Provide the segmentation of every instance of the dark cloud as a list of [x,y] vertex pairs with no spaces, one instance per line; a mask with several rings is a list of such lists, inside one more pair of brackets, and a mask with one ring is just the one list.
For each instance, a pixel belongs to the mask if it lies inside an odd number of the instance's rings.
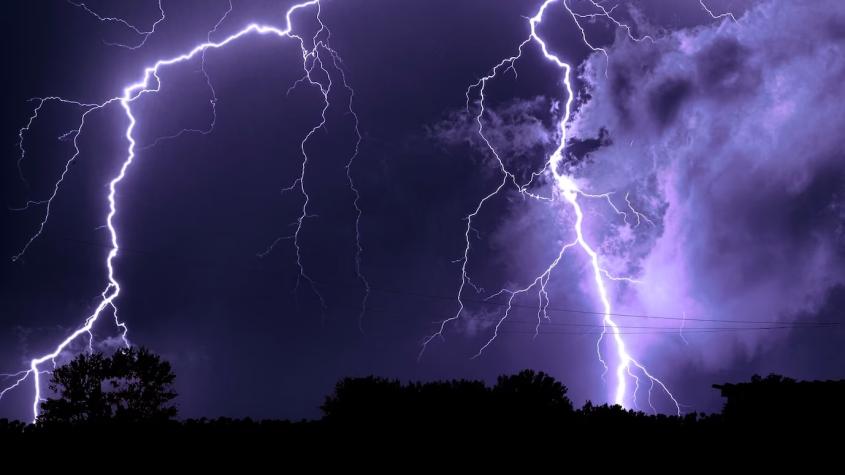
[[672,122],[676,117],[685,101],[691,97],[693,90],[692,84],[690,80],[681,78],[669,78],[655,87],[649,94],[650,98],[648,103],[651,111],[659,125],[663,127]]
[[601,128],[596,137],[584,138],[573,138],[568,140],[566,148],[566,153],[571,162],[579,162],[587,158],[593,152],[601,148],[612,145],[612,141],[609,133],[607,129]]
[[[579,173],[597,190],[628,189],[637,183],[656,182],[658,186],[638,188],[644,201],[663,204],[654,210],[661,226],[655,227],[656,238],[644,255],[625,257],[641,261],[644,285],[620,297],[622,306],[646,312],[697,315],[744,320],[792,320],[812,317],[825,302],[831,288],[845,281],[841,226],[845,177],[839,130],[845,129],[845,116],[838,104],[845,99],[842,90],[828,87],[843,66],[842,43],[830,42],[830,16],[842,13],[841,2],[807,2],[762,2],[735,23],[727,21],[669,34],[653,44],[622,42],[610,49],[610,63],[625,72],[638,67],[643,49],[659,52],[655,65],[639,76],[624,76],[624,109],[620,109],[620,78],[607,82],[598,72],[603,66],[601,57],[592,59],[589,103],[583,105],[573,126],[578,136],[592,136],[600,129],[608,129],[614,144],[593,152],[594,165]],[[730,366],[737,355],[772,349],[781,339],[771,333],[751,332],[698,338],[688,356],[714,368]],[[647,338],[637,344],[654,357],[670,352],[673,344]],[[657,133],[640,118],[646,110],[662,125]]]
[[753,90],[761,83],[760,71],[750,64],[751,51],[734,38],[719,38],[696,55],[695,61],[699,86],[704,93],[715,96],[716,100],[725,99],[744,94],[753,94]]

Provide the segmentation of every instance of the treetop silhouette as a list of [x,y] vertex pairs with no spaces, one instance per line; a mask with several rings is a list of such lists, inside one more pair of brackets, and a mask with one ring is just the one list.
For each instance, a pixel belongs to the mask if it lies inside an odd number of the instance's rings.
[[162,422],[174,419],[178,410],[169,403],[177,396],[173,386],[175,376],[169,363],[147,349],[126,348],[116,351],[112,356],[106,356],[101,353],[81,354],[68,363],[55,369],[52,374],[48,388],[56,395],[42,403],[38,422],[47,425],[69,424],[74,425],[82,424]]

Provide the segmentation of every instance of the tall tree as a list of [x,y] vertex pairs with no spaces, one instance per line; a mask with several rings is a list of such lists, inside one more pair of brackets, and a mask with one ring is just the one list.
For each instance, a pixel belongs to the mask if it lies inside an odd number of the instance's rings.
[[51,398],[41,404],[41,412],[38,419],[39,423],[50,424],[68,424],[97,423],[102,422],[110,418],[112,413],[107,396],[104,390],[103,382],[108,372],[109,359],[98,353],[89,355],[81,354],[68,363],[53,370],[48,388],[59,397]]
[[94,424],[108,421],[131,422],[162,422],[176,417],[177,409],[169,403],[177,396],[173,388],[175,376],[169,363],[145,348],[118,349],[110,358],[100,353],[79,355],[70,362],[53,371],[49,387],[56,397],[48,399],[41,404],[40,424]]

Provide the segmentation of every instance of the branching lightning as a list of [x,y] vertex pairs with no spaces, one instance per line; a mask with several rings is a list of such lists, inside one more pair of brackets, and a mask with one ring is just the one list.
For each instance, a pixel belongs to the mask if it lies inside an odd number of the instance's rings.
[[25,206],[16,210],[25,210],[35,205],[44,206],[45,210],[36,232],[32,235],[18,253],[11,258],[13,262],[19,260],[27,251],[34,241],[40,237],[49,219],[52,204],[71,167],[80,154],[78,139],[84,126],[88,114],[103,107],[114,100],[101,104],[87,104],[52,96],[51,97],[31,99],[39,102],[27,125],[20,129],[19,134],[20,139],[19,146],[21,153],[18,160],[18,169],[21,178],[26,184],[26,180],[22,171],[22,166],[26,153],[23,143],[24,133],[29,130],[30,126],[37,117],[39,111],[46,102],[56,102],[75,105],[84,109],[77,127],[60,138],[65,139],[71,137],[74,151],[71,157],[67,160],[58,180],[54,184],[52,192],[48,198],[36,201],[28,200]]
[[[366,309],[370,286],[361,269],[362,248],[360,236],[360,194],[353,180],[351,169],[358,155],[362,139],[357,115],[353,108],[354,92],[348,83],[339,54],[329,44],[330,32],[322,20],[320,0],[310,0],[293,5],[286,11],[284,28],[252,23],[219,41],[211,40],[232,10],[232,3],[207,35],[206,41],[179,55],[159,60],[145,69],[140,80],[125,87],[120,95],[96,104],[84,103],[53,96],[33,99],[37,104],[27,122],[19,131],[19,149],[18,167],[22,181],[26,181],[21,167],[27,154],[23,141],[44,106],[49,103],[75,106],[82,111],[77,126],[59,138],[72,140],[73,152],[48,198],[37,201],[29,201],[22,209],[43,205],[45,211],[36,231],[12,259],[18,261],[42,234],[49,219],[51,207],[72,165],[80,155],[78,141],[90,113],[118,104],[124,111],[128,124],[124,135],[127,143],[126,156],[117,174],[109,181],[107,199],[109,209],[104,223],[110,237],[110,248],[106,258],[107,282],[96,307],[83,323],[49,352],[31,360],[28,369],[15,373],[0,375],[0,380],[14,380],[0,391],[0,400],[10,390],[20,387],[28,378],[32,378],[34,393],[32,405],[33,418],[37,419],[42,398],[40,376],[46,372],[40,366],[49,361],[55,366],[60,355],[71,350],[70,346],[81,337],[88,336],[87,348],[93,351],[93,327],[103,314],[110,308],[123,345],[130,345],[127,336],[128,328],[118,317],[117,301],[121,292],[121,286],[115,275],[114,261],[120,251],[118,232],[113,222],[118,211],[117,191],[135,159],[138,147],[134,133],[137,122],[131,105],[142,96],[158,92],[161,87],[159,72],[164,68],[200,58],[202,71],[211,95],[212,121],[206,129],[185,129],[174,135],[157,139],[148,148],[166,140],[176,138],[186,133],[211,133],[215,126],[217,96],[206,68],[206,53],[223,47],[249,35],[269,35],[298,41],[302,56],[303,77],[294,85],[303,84],[319,89],[323,98],[319,122],[312,127],[300,143],[302,158],[300,175],[284,191],[298,191],[303,197],[302,212],[294,224],[296,229],[293,235],[277,239],[266,252],[281,240],[288,239],[294,243],[299,276],[297,282],[306,281],[325,309],[326,304],[315,283],[306,272],[302,259],[300,239],[305,220],[311,217],[308,207],[310,199],[304,182],[309,158],[307,151],[308,141],[325,126],[332,88],[332,75],[327,68],[333,68],[341,77],[343,86],[349,94],[348,112],[353,118],[356,139],[353,152],[346,163],[346,176],[354,198],[355,222],[355,272],[365,291],[361,304],[361,317]],[[69,1],[73,5],[84,10],[101,22],[120,23],[141,37],[139,44],[130,45],[107,43],[129,49],[137,49],[144,45],[166,16],[160,0],[158,4],[161,15],[149,29],[142,29],[121,18],[100,15],[85,4]],[[313,10],[319,28],[309,42],[293,30],[292,17],[301,10]]]
[[[589,40],[585,29],[581,22],[582,19],[591,19],[604,18],[614,24],[617,30],[624,30],[629,39],[636,42],[641,42],[645,40],[653,42],[653,38],[647,34],[640,37],[635,36],[630,26],[620,21],[613,16],[613,12],[618,6],[618,4],[613,7],[608,9],[601,4],[593,0],[587,0],[597,11],[590,13],[579,13],[574,11],[566,0],[562,3],[574,22],[580,32],[583,43],[593,52],[601,52],[605,59],[607,65],[609,66],[609,56],[605,48],[594,46]],[[604,74],[607,75],[607,67]]]
[[[473,220],[478,216],[485,204],[511,184],[524,196],[536,199],[556,201],[562,198],[576,215],[571,227],[576,239],[562,245],[556,257],[545,270],[526,286],[518,289],[503,289],[489,297],[508,295],[504,312],[495,325],[493,334],[474,357],[479,357],[498,337],[500,327],[510,315],[515,297],[536,288],[539,300],[538,319],[535,337],[543,320],[548,318],[546,311],[549,300],[546,288],[552,273],[569,249],[579,248],[588,259],[596,291],[602,310],[602,331],[596,345],[597,357],[607,372],[609,366],[602,355],[601,346],[605,335],[610,334],[618,362],[615,369],[616,385],[613,402],[624,407],[630,401],[636,408],[641,376],[650,381],[648,400],[651,407],[651,388],[658,385],[674,405],[676,412],[680,415],[680,405],[664,383],[653,375],[629,353],[624,337],[614,319],[607,280],[635,282],[632,278],[614,277],[601,266],[600,256],[584,235],[584,214],[578,199],[603,199],[628,222],[628,215],[617,207],[610,198],[611,193],[593,194],[583,192],[573,177],[561,171],[563,167],[568,125],[575,96],[571,80],[572,66],[550,51],[545,41],[537,31],[546,11],[552,4],[559,3],[567,10],[581,32],[584,43],[594,52],[600,52],[607,58],[606,50],[592,45],[587,39],[585,30],[578,20],[585,18],[605,17],[626,31],[630,40],[639,41],[650,37],[635,38],[628,27],[612,17],[612,9],[608,10],[596,2],[589,2],[598,9],[597,13],[585,15],[574,12],[566,0],[545,0],[535,15],[528,19],[530,31],[528,38],[519,44],[516,54],[501,61],[486,75],[466,89],[467,109],[470,105],[472,91],[478,90],[478,111],[474,118],[478,125],[477,132],[487,149],[496,160],[502,176],[496,188],[480,200],[474,210],[466,217],[465,246],[461,263],[461,279],[457,295],[457,312],[440,323],[437,331],[423,340],[420,357],[435,338],[442,338],[447,325],[461,318],[465,310],[464,297],[468,285],[478,290],[469,277],[468,266],[471,248],[470,234],[473,229]],[[500,72],[515,71],[515,65],[530,43],[538,47],[544,59],[562,71],[566,97],[564,112],[558,125],[559,137],[556,149],[549,157],[541,171],[533,173],[530,182],[523,184],[518,183],[515,174],[509,170],[485,134],[482,118],[485,112],[485,88],[488,82],[496,78]],[[542,175],[548,176],[555,184],[553,196],[545,197],[531,193],[528,188],[535,178]],[[643,221],[653,224],[646,216],[635,209],[626,194],[625,200],[638,225]],[[629,396],[628,379],[634,380],[634,390]]]
[[736,18],[732,12],[727,12],[720,14],[715,13],[705,4],[704,0],[699,0],[701,7],[705,10],[708,15],[714,19],[730,18],[733,22],[737,22]]
[[[655,225],[654,221],[636,208],[627,192],[623,200],[613,192],[591,193],[583,191],[575,177],[567,173],[564,154],[574,98],[571,65],[552,52],[537,30],[548,8],[558,3],[572,19],[586,48],[605,57],[606,73],[610,58],[606,49],[591,42],[582,21],[605,20],[634,42],[655,41],[650,35],[638,35],[614,14],[617,7],[607,8],[600,1],[588,0],[591,12],[574,11],[569,0],[545,0],[533,17],[527,19],[530,33],[519,45],[515,54],[500,61],[487,74],[466,89],[466,112],[475,109],[476,132],[497,164],[501,179],[493,190],[481,198],[465,219],[463,255],[460,259],[461,277],[457,292],[457,312],[440,322],[436,332],[424,338],[419,358],[435,338],[443,338],[447,326],[465,315],[468,287],[479,293],[484,292],[471,278],[469,268],[472,236],[479,233],[473,223],[488,203],[507,189],[514,189],[524,197],[543,202],[564,204],[573,214],[571,229],[574,239],[555,245],[556,256],[539,275],[522,287],[500,289],[484,300],[506,296],[506,302],[491,335],[472,358],[478,358],[495,342],[521,296],[536,292],[538,303],[534,334],[536,338],[544,321],[550,321],[548,283],[567,253],[580,252],[586,257],[601,313],[601,332],[596,343],[596,354],[606,373],[611,369],[601,350],[606,335],[614,350],[614,404],[639,407],[641,383],[648,382],[648,406],[656,412],[651,396],[656,385],[680,413],[680,405],[666,385],[630,354],[623,333],[614,318],[610,283],[639,284],[633,277],[615,276],[602,266],[602,257],[585,236],[582,200],[603,200],[627,226]],[[327,304],[315,281],[306,270],[302,252],[302,232],[307,220],[317,217],[311,211],[311,199],[305,180],[311,159],[307,149],[312,138],[324,131],[335,86],[349,95],[345,106],[354,123],[355,145],[344,167],[355,214],[354,262],[356,275],[364,291],[358,325],[362,329],[371,288],[362,270],[361,217],[361,195],[351,173],[361,148],[362,136],[354,106],[355,92],[349,85],[340,55],[330,44],[331,32],[322,20],[320,0],[302,1],[286,10],[284,28],[252,23],[221,40],[214,40],[234,7],[229,0],[228,7],[207,35],[206,41],[177,56],[161,59],[144,69],[140,81],[127,85],[119,95],[96,104],[52,96],[34,98],[35,108],[18,135],[19,154],[17,164],[20,180],[29,185],[22,169],[28,155],[24,140],[46,106],[72,107],[79,112],[77,123],[59,139],[71,141],[73,150],[48,196],[29,200],[18,210],[44,207],[42,218],[33,233],[12,260],[18,262],[45,231],[54,201],[80,152],[78,141],[90,114],[119,104],[128,122],[124,137],[127,143],[126,154],[118,173],[109,181],[107,197],[108,207],[104,228],[108,230],[111,243],[105,261],[108,280],[96,306],[80,326],[47,353],[30,360],[28,369],[1,375],[0,399],[32,378],[34,393],[32,405],[33,417],[37,419],[42,398],[40,376],[51,372],[42,368],[49,360],[55,367],[60,356],[73,350],[72,344],[87,337],[87,350],[94,351],[94,327],[102,315],[111,312],[122,345],[129,345],[127,325],[118,317],[117,301],[123,289],[115,275],[114,261],[120,252],[118,233],[114,223],[118,211],[117,192],[139,152],[187,134],[212,134],[217,121],[217,94],[206,67],[206,54],[249,35],[270,35],[298,42],[302,61],[302,76],[289,87],[288,94],[300,86],[316,88],[322,97],[319,120],[309,129],[300,142],[300,174],[280,192],[301,194],[302,204],[290,234],[276,238],[258,257],[265,257],[280,243],[290,241],[294,247],[298,272],[296,289],[305,284],[325,309]],[[533,172],[527,181],[522,183],[502,158],[485,131],[486,85],[509,71],[517,75],[516,64],[529,46],[537,48],[545,60],[562,72],[566,101],[558,125],[558,142],[541,169]],[[132,106],[142,95],[158,93],[162,85],[159,73],[163,68],[198,59],[210,97],[211,120],[205,127],[184,129],[139,146],[134,135],[137,122]],[[105,44],[133,50],[143,47],[166,17],[161,0],[156,1],[160,15],[149,27],[140,27],[124,19],[100,14],[85,3],[66,0],[100,22],[120,24],[139,37],[138,43],[128,44],[109,42]],[[319,29],[308,39],[294,31],[291,18],[302,10],[312,10]],[[555,185],[550,195],[542,195],[531,189],[537,179],[546,179]],[[731,12],[716,14],[701,0],[700,5],[713,19],[736,18]],[[678,334],[684,342],[685,313]]]
[[137,35],[140,39],[137,44],[131,45],[120,43],[104,41],[104,43],[110,46],[115,46],[131,50],[135,50],[145,45],[150,36],[154,34],[158,25],[166,19],[165,11],[162,4],[162,0],[158,0],[157,4],[160,16],[154,21],[148,30],[144,30],[122,18],[115,17],[103,16],[92,9],[84,2],[76,2],[72,0],[67,0],[69,4],[82,9],[87,13],[99,21],[105,23],[116,23],[122,25]]
[[[209,102],[211,110],[211,120],[207,127],[203,129],[195,128],[189,128],[183,129],[174,134],[157,138],[150,144],[141,149],[146,150],[154,147],[165,141],[179,138],[184,135],[193,133],[196,134],[208,135],[212,133],[216,124],[217,118],[217,105],[218,99],[216,95],[216,91],[213,85],[210,77],[206,69],[206,55],[208,49],[202,51],[201,56],[201,72],[203,76],[210,93],[210,97]],[[212,36],[220,27],[225,21],[233,9],[232,0],[229,0],[227,9],[208,33],[206,38],[208,43],[212,42]]]
[[678,333],[680,338],[684,343],[688,347],[689,343],[684,335],[683,330],[685,329],[686,319],[686,313],[685,310],[682,314],[682,318]]

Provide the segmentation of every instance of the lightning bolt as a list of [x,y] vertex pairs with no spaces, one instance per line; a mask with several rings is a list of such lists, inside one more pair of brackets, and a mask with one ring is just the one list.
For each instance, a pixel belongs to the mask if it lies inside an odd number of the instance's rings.
[[83,2],[77,2],[68,0],[68,3],[83,10],[91,16],[103,23],[114,23],[122,25],[141,38],[135,45],[104,41],[106,45],[119,47],[131,50],[135,50],[145,45],[150,36],[154,34],[158,25],[166,19],[165,11],[162,4],[162,0],[158,0],[157,4],[160,16],[154,22],[148,30],[144,30],[122,18],[105,16],[98,13]]
[[[609,366],[602,355],[601,346],[604,337],[609,333],[613,342],[618,363],[615,369],[616,383],[614,403],[624,407],[629,400],[636,405],[641,376],[650,381],[649,402],[651,406],[651,390],[655,385],[660,387],[675,406],[676,411],[680,416],[680,405],[666,385],[630,354],[620,328],[614,320],[607,280],[634,280],[627,278],[614,278],[601,265],[601,257],[584,236],[584,214],[578,199],[605,199],[618,214],[628,216],[614,205],[608,193],[590,194],[582,191],[572,176],[562,172],[568,125],[575,96],[571,80],[572,66],[550,51],[545,41],[536,31],[546,11],[552,4],[559,3],[567,10],[581,32],[585,44],[594,52],[601,52],[607,60],[607,51],[590,44],[579,19],[601,16],[610,19],[618,26],[622,25],[611,16],[612,10],[606,10],[601,5],[590,1],[600,12],[589,15],[575,13],[566,0],[546,0],[533,17],[528,19],[530,34],[517,48],[517,54],[506,58],[493,67],[490,73],[468,88],[466,94],[468,108],[473,90],[478,89],[478,112],[475,116],[477,131],[487,149],[497,161],[502,177],[497,187],[479,201],[475,209],[466,217],[465,240],[466,244],[461,262],[461,280],[457,295],[458,308],[453,316],[441,321],[437,331],[424,339],[418,358],[422,356],[429,344],[436,338],[443,338],[446,326],[460,318],[465,311],[464,296],[467,285],[479,289],[471,282],[467,270],[471,248],[469,235],[473,230],[472,223],[487,202],[497,195],[511,183],[524,196],[536,199],[556,201],[562,198],[576,215],[572,227],[575,237],[573,241],[563,244],[556,257],[545,270],[526,286],[515,290],[504,289],[490,296],[508,295],[504,313],[497,322],[492,336],[473,357],[478,358],[498,337],[500,326],[508,319],[515,297],[537,288],[540,305],[538,311],[538,325],[535,330],[535,337],[543,318],[547,319],[548,296],[546,286],[551,275],[567,251],[574,248],[580,249],[588,257],[593,281],[602,311],[602,331],[596,345],[597,357],[607,372]],[[515,65],[529,43],[537,46],[545,59],[563,72],[563,82],[567,98],[563,115],[558,124],[560,137],[556,149],[549,157],[541,171],[533,173],[530,182],[522,184],[518,183],[514,174],[507,167],[485,134],[482,119],[485,112],[485,88],[488,82],[496,78],[500,72],[515,71]],[[536,177],[542,174],[549,177],[555,185],[553,195],[546,198],[530,193],[527,189]],[[635,210],[626,194],[626,203],[639,222],[646,216]],[[634,380],[634,392],[628,395],[628,379]],[[632,40],[641,41],[631,35],[630,27],[625,29]]]
[[654,41],[653,37],[647,35],[643,35],[639,37],[635,36],[631,27],[627,24],[620,21],[613,16],[613,12],[620,4],[615,5],[611,8],[609,10],[601,4],[593,0],[588,0],[590,4],[600,11],[596,13],[584,14],[575,13],[567,6],[570,14],[577,18],[588,18],[592,19],[602,17],[613,23],[617,29],[625,30],[627,37],[634,42],[641,42],[645,40],[652,42]]
[[711,18],[715,19],[730,18],[733,22],[737,22],[736,18],[732,12],[728,12],[720,14],[715,13],[705,4],[704,0],[698,0],[701,6]]
[[[361,258],[363,251],[360,238],[360,220],[362,212],[359,205],[360,195],[351,175],[352,166],[358,155],[362,138],[359,127],[358,117],[353,108],[354,91],[348,84],[339,54],[329,44],[330,32],[322,21],[320,0],[311,0],[295,4],[285,11],[285,28],[253,23],[219,41],[213,41],[212,37],[232,10],[231,0],[227,10],[208,34],[206,41],[177,56],[157,60],[153,65],[146,67],[140,80],[124,87],[122,94],[96,104],[85,103],[53,96],[33,99],[37,104],[27,123],[19,131],[19,149],[18,168],[23,181],[22,165],[26,154],[24,137],[38,117],[39,112],[48,102],[75,106],[82,110],[77,126],[59,138],[72,140],[73,152],[48,198],[38,201],[28,201],[24,209],[37,205],[44,206],[45,212],[36,231],[12,259],[18,261],[42,234],[50,216],[50,209],[72,165],[80,155],[78,141],[90,113],[118,104],[124,111],[128,124],[124,134],[127,143],[126,156],[117,174],[109,182],[107,195],[108,211],[105,221],[110,238],[110,248],[105,261],[107,272],[107,283],[93,312],[86,317],[83,323],[49,352],[31,360],[28,369],[15,373],[0,375],[0,380],[14,379],[13,383],[0,390],[0,399],[11,390],[19,387],[29,378],[33,379],[34,395],[32,405],[33,421],[37,420],[42,395],[40,376],[46,372],[40,366],[49,361],[56,365],[56,361],[78,338],[88,335],[88,350],[93,351],[93,327],[104,313],[110,309],[124,345],[130,345],[127,336],[128,328],[119,318],[116,302],[121,293],[121,286],[115,275],[114,261],[120,251],[118,232],[113,222],[118,211],[117,190],[136,158],[137,143],[133,134],[137,123],[132,107],[133,103],[143,95],[157,93],[161,89],[160,70],[200,57],[202,70],[211,94],[212,118],[210,126],[205,129],[186,129],[171,137],[164,137],[152,143],[151,147],[164,140],[192,132],[210,133],[215,125],[217,97],[205,67],[206,52],[223,48],[227,45],[250,35],[268,35],[298,41],[302,55],[303,76],[296,84],[305,83],[320,90],[323,97],[320,121],[311,128],[300,143],[302,158],[300,175],[286,190],[298,190],[304,198],[300,216],[295,223],[297,231],[290,237],[296,248],[296,261],[300,271],[297,286],[303,280],[308,282],[324,309],[325,303],[314,282],[305,271],[300,248],[300,235],[305,219],[310,217],[308,206],[310,198],[305,187],[305,175],[309,158],[306,150],[309,140],[326,124],[326,113],[330,106],[329,97],[332,90],[332,76],[327,67],[333,68],[342,76],[342,84],[349,94],[348,113],[353,116],[356,139],[353,153],[346,163],[346,174],[354,199],[353,205],[356,213],[355,270],[366,292],[361,303],[361,317],[365,311],[370,287],[361,270]],[[162,16],[147,30],[143,30],[123,19],[101,16],[84,3],[70,2],[103,22],[121,23],[142,37],[137,45],[108,44],[134,49],[141,47],[165,17],[161,2],[157,3]],[[300,35],[295,33],[292,26],[292,17],[298,10],[314,9],[319,28],[309,43]]]
[[363,319],[366,313],[371,289],[369,282],[362,270],[362,260],[364,251],[361,241],[361,228],[360,223],[363,212],[360,206],[361,196],[352,176],[352,167],[360,152],[360,146],[363,139],[360,129],[360,123],[359,118],[353,107],[355,92],[349,85],[344,70],[341,66],[342,60],[335,50],[325,46],[331,55],[333,65],[339,73],[344,87],[350,96],[347,106],[348,114],[353,117],[354,129],[356,139],[353,152],[350,156],[345,167],[348,184],[353,196],[352,202],[355,212],[355,254],[354,259],[356,276],[364,289],[358,321],[359,329],[363,334]]
[[[318,299],[323,310],[327,308],[326,301],[317,288],[316,282],[306,273],[302,260],[300,240],[305,219],[317,217],[308,213],[308,206],[310,199],[305,187],[305,174],[309,159],[306,149],[307,143],[312,136],[324,128],[327,120],[326,113],[330,107],[329,97],[334,85],[331,75],[326,67],[332,67],[340,76],[342,85],[349,97],[347,104],[347,114],[352,116],[356,140],[351,154],[345,166],[347,181],[353,196],[352,204],[355,211],[355,248],[354,259],[356,276],[364,290],[358,321],[359,328],[363,333],[363,319],[370,293],[370,285],[362,270],[363,247],[361,243],[360,223],[362,212],[360,205],[360,194],[352,176],[352,167],[359,154],[362,137],[360,130],[359,118],[354,109],[355,90],[349,85],[340,55],[330,44],[331,32],[322,20],[321,13],[321,4],[316,2],[316,18],[319,24],[319,28],[312,38],[313,49],[306,48],[303,39],[299,38],[302,55],[304,75],[288,89],[288,95],[302,83],[318,88],[323,98],[323,106],[321,110],[321,119],[305,136],[300,145],[303,158],[300,176],[290,185],[282,189],[283,193],[298,189],[304,199],[300,215],[294,224],[295,230],[292,235],[279,237],[266,249],[258,255],[265,258],[282,240],[292,240],[296,251],[296,261],[300,271],[297,280],[296,289],[304,280]],[[322,75],[313,75],[316,68]]]
[[[612,198],[614,194],[613,192],[606,192],[608,193],[592,194],[582,193],[582,196],[589,198],[600,198],[604,199],[616,214],[622,217],[625,224],[629,225],[628,218],[628,212],[620,210],[618,206],[614,202]],[[626,193],[624,199],[629,212],[636,218],[635,228],[640,226],[643,221],[648,222],[652,227],[656,225],[650,218],[636,209],[630,199],[630,193]]]
[[620,21],[613,16],[613,12],[618,6],[618,4],[608,10],[608,9],[601,4],[593,0],[588,0],[589,4],[593,6],[597,10],[592,13],[579,13],[574,11],[566,0],[563,0],[562,3],[574,22],[580,32],[582,41],[592,52],[600,52],[604,56],[606,64],[605,73],[607,77],[607,69],[609,66],[609,56],[605,48],[595,46],[590,42],[587,36],[586,30],[580,20],[587,19],[593,20],[599,18],[604,18],[614,24],[617,28],[625,31],[627,37],[634,42],[641,42],[645,40],[654,41],[652,37],[648,35],[644,35],[640,37],[635,36],[630,26]]
[[680,327],[679,328],[679,335],[680,339],[684,342],[685,345],[689,346],[689,344],[685,336],[684,335],[683,330],[685,329],[686,319],[686,313],[685,310],[682,314],[682,318]]
[[78,144],[78,138],[84,126],[88,114],[95,110],[103,108],[107,104],[88,104],[61,98],[53,96],[49,97],[30,99],[39,102],[28,122],[19,132],[20,141],[19,146],[21,153],[18,160],[19,173],[22,180],[27,183],[22,170],[23,161],[26,155],[26,150],[23,145],[24,133],[28,131],[33,122],[38,116],[38,111],[48,102],[55,102],[74,105],[84,109],[76,128],[59,138],[64,139],[71,137],[74,152],[66,162],[58,180],[54,184],[52,192],[49,197],[43,200],[28,200],[25,206],[14,209],[20,211],[26,210],[35,205],[44,206],[45,211],[36,231],[27,241],[18,253],[11,258],[13,262],[18,261],[27,251],[34,241],[41,236],[49,218],[52,204],[71,167],[81,153]]
[[[179,138],[186,134],[197,134],[208,135],[212,133],[216,124],[217,118],[217,111],[216,107],[218,100],[215,89],[206,68],[206,54],[208,50],[202,50],[201,57],[201,71],[211,96],[209,100],[211,111],[211,120],[208,126],[204,129],[192,128],[183,129],[174,134],[157,138],[150,144],[144,147],[142,150],[147,150],[156,146],[163,142]],[[206,38],[208,43],[212,42],[212,36],[220,27],[225,21],[234,8],[231,0],[229,0],[227,9],[208,33]]]

